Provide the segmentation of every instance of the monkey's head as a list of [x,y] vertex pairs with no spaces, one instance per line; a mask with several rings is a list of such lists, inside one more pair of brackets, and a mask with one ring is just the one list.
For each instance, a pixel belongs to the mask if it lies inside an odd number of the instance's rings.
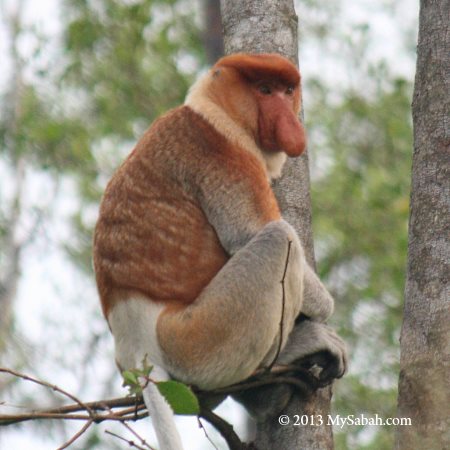
[[225,110],[232,119],[252,136],[258,146],[265,152],[284,152],[289,156],[299,156],[306,148],[306,138],[304,129],[298,118],[301,105],[301,91],[300,82],[301,78],[298,70],[289,60],[277,54],[234,54],[221,59],[214,65],[209,74],[210,79],[208,93],[212,100]]

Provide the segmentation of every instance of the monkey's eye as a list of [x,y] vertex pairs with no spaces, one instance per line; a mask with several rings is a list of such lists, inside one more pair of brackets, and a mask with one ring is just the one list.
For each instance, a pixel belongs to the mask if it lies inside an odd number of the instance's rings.
[[288,95],[292,95],[294,92],[295,88],[293,86],[289,86],[286,90],[286,94]]
[[265,95],[270,95],[272,92],[272,90],[270,86],[268,85],[262,84],[264,85],[260,85],[258,88],[261,93]]

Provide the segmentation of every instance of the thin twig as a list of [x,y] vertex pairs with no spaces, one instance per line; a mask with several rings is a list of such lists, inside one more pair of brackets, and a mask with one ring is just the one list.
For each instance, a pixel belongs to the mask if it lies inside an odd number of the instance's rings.
[[[140,436],[136,431],[125,422],[121,422],[122,425],[131,433],[138,439],[140,440],[141,444],[145,447],[149,449],[151,449],[151,446],[147,443],[145,439]],[[136,414],[136,406],[132,408],[135,414]],[[111,409],[112,408],[108,408],[111,414],[115,414],[114,413]]]
[[107,420],[116,421],[134,420],[134,416],[126,417],[117,415],[103,414],[75,414],[53,413],[30,411],[32,412],[14,415],[4,414],[0,414],[0,426],[5,426],[25,421],[42,419],[51,420],[59,419],[68,420],[83,420],[83,421],[92,419],[96,423],[100,423]]
[[16,377],[21,378],[27,381],[29,381],[42,386],[47,387],[69,398],[73,401],[79,404],[82,408],[82,409],[86,411],[92,416],[93,412],[89,406],[84,403],[75,396],[57,386],[30,376],[10,369],[4,368],[0,368],[0,373],[6,373]]
[[139,439],[142,445],[147,448],[149,449],[153,448],[146,442],[146,440],[142,437],[129,425],[125,422],[121,422],[122,425],[131,433],[138,439]]
[[[136,448],[140,450],[147,450],[147,449],[137,444],[132,440],[129,440],[115,433],[108,430],[105,430],[105,433],[110,435],[122,441],[127,443],[130,447],[132,447]],[[150,449],[154,450],[151,446]]]
[[201,421],[201,419],[198,415],[197,419],[199,427],[200,428],[202,429],[206,438],[214,448],[215,450],[219,450],[217,446],[215,444],[212,439],[209,435],[204,425]]
[[[135,411],[136,398],[138,400],[138,404],[143,401],[141,396],[132,397],[126,396],[128,397],[123,397],[106,400],[95,401],[91,402],[85,402],[84,404],[92,409],[92,410],[109,411],[113,408],[126,408],[131,412]],[[79,404],[75,405],[68,405],[47,410],[47,412],[52,413],[67,413],[76,412],[84,409]],[[143,409],[143,406],[137,409]]]
[[210,410],[203,407],[200,412],[199,417],[203,418],[216,428],[220,433],[225,440],[230,450],[245,450],[249,447],[241,441],[239,437],[236,433],[231,425],[219,416],[214,413]]
[[[136,399],[141,400],[139,401],[143,402],[142,398],[138,397],[137,396],[134,400],[133,406],[122,410],[120,411],[115,411],[115,415],[122,417],[123,416],[131,416],[139,418],[144,418],[148,416],[148,411],[147,413],[146,407],[143,403],[139,404],[136,401]],[[140,414],[138,414],[138,411],[144,411]],[[128,399],[131,397],[127,397]]]
[[90,419],[84,425],[72,438],[56,450],[63,450],[67,448],[73,443],[86,432],[91,425],[92,425],[93,421],[94,420]]

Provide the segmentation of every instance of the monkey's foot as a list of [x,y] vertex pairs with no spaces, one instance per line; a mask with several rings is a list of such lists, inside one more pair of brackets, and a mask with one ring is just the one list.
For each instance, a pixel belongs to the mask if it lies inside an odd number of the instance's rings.
[[325,324],[308,320],[303,320],[296,325],[289,338],[287,345],[278,359],[277,363],[293,365],[309,372],[317,381],[320,387],[331,383],[334,379],[342,377],[347,370],[348,360],[346,346],[343,340],[338,336],[334,330]]

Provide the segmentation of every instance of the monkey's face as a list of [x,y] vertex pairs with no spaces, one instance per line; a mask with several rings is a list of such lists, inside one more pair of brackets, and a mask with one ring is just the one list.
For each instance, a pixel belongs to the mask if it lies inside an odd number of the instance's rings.
[[298,118],[301,102],[300,75],[296,67],[289,61],[278,55],[233,55],[220,59],[213,69],[211,87],[216,102],[221,105],[231,118],[252,136],[259,148],[266,152],[284,152],[289,156],[298,156],[306,149],[306,138],[304,129]]
[[271,152],[277,152],[284,151],[289,157],[298,156],[305,150],[306,144],[306,138],[304,129],[297,116],[299,105],[300,90],[298,85],[287,84],[274,81],[263,81],[253,86],[252,90],[258,106],[258,143],[263,150]]

